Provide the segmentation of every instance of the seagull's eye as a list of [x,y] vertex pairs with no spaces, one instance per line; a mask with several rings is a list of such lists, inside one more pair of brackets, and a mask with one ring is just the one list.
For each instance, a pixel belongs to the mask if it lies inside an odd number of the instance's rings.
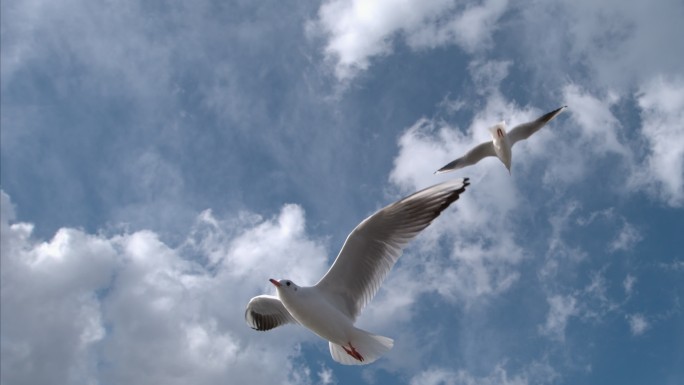
[[289,282],[288,280],[286,283],[287,286],[290,286],[291,284],[290,280]]

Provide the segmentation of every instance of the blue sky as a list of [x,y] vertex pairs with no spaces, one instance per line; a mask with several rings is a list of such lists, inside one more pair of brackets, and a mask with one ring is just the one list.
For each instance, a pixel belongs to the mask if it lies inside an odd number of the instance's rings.
[[[1,314],[2,383],[118,384],[173,383],[489,385],[568,384],[680,384],[684,382],[684,240],[684,51],[679,47],[684,7],[680,1],[430,1],[172,2],[18,0],[1,4]],[[346,368],[331,360],[326,342],[301,327],[288,326],[264,333],[253,331],[243,322],[244,307],[253,295],[274,292],[267,278],[288,278],[313,285],[328,268],[350,230],[374,210],[421,188],[455,177],[471,177],[469,190],[409,246],[359,321],[360,327],[395,339],[394,349],[371,366]],[[566,104],[570,107],[529,140],[515,147],[511,176],[495,158],[444,176],[432,172],[489,136],[488,127],[503,119],[513,126]]]

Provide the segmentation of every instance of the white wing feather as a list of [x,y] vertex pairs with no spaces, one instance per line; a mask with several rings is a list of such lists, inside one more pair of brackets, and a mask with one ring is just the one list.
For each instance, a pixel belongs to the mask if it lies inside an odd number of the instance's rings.
[[256,330],[263,331],[269,330],[288,323],[298,323],[291,315],[284,306],[278,297],[267,295],[260,295],[251,299],[247,306],[245,313],[245,320],[250,327]]
[[496,156],[495,150],[491,140],[480,144],[469,151],[466,155],[451,162],[436,171],[435,174],[447,172],[462,168],[477,163],[482,159],[489,156]]
[[350,234],[335,261],[324,277],[316,285],[317,289],[354,321],[366,304],[374,297],[382,282],[402,253],[403,247],[425,228],[445,209],[459,197],[469,183],[467,178],[442,183],[417,192],[378,211],[360,223]]
[[521,124],[515,127],[507,134],[511,148],[518,141],[526,139],[540,129],[564,110],[568,106],[562,106],[562,107],[547,113],[533,121]]

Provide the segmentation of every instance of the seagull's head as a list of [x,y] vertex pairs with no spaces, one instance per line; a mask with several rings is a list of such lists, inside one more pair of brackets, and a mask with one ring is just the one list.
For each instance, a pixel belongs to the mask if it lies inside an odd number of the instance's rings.
[[299,286],[294,283],[293,281],[286,279],[277,280],[273,279],[269,279],[269,280],[277,289],[279,293],[290,292],[294,292],[298,291],[299,287]]

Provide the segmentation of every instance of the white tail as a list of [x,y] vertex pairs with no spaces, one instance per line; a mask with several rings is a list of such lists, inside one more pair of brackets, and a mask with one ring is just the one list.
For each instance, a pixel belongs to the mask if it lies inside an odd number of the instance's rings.
[[363,365],[371,363],[375,361],[393,347],[393,340],[387,337],[375,335],[360,329],[355,329],[355,335],[352,339],[351,344],[363,359],[363,362],[351,356],[343,347],[332,342],[329,342],[330,352],[334,360],[342,364],[349,365]]

